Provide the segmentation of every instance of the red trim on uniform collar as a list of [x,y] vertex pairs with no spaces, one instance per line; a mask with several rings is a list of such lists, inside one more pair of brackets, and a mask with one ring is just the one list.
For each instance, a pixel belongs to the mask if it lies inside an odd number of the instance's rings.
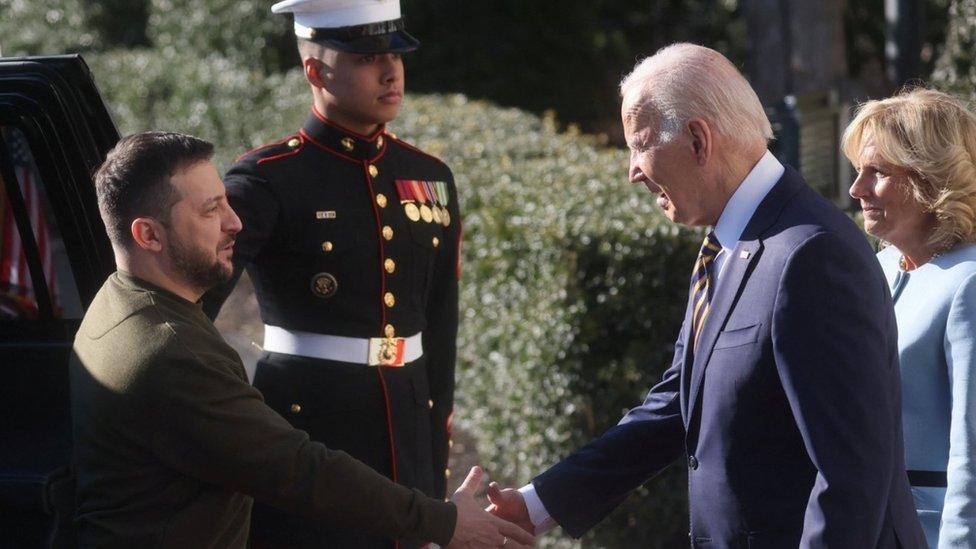
[[363,140],[373,142],[382,133],[385,131],[385,124],[380,124],[377,130],[369,135],[364,135],[344,127],[339,124],[327,119],[324,115],[319,112],[313,104],[311,110],[312,114],[323,123],[340,131]]
[[388,147],[388,143],[385,139],[382,146],[379,150],[376,156],[369,159],[368,162],[372,164],[376,162],[382,158],[385,154]]
[[316,140],[303,129],[299,129],[299,134],[311,143],[327,152],[346,160],[358,164],[362,164],[363,160],[346,155]]
[[325,144],[318,141],[303,129],[299,129],[299,134],[303,141],[307,141],[329,153],[351,162],[356,163],[361,163],[365,162],[371,164],[376,162],[384,156],[388,149],[388,143],[384,142],[382,147],[374,157],[366,159],[356,158],[343,153]]

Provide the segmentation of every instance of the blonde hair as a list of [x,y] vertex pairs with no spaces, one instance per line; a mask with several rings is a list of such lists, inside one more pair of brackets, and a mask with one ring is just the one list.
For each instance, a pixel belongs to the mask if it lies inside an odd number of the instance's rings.
[[641,61],[620,83],[620,93],[625,102],[631,104],[631,111],[627,116],[649,116],[658,123],[659,142],[667,142],[677,137],[684,125],[694,117],[703,117],[717,133],[741,148],[753,147],[760,143],[764,145],[773,137],[771,126],[758,96],[743,76],[730,61],[717,51],[689,43],[676,43],[659,50],[653,55]]
[[945,250],[959,243],[976,240],[976,118],[959,99],[945,93],[928,89],[913,89],[883,100],[869,101],[860,106],[854,119],[843,133],[843,152],[855,166],[864,147],[870,142],[880,157],[888,163],[905,168],[911,173],[908,178],[911,197],[935,217],[936,223],[928,242],[937,251]]

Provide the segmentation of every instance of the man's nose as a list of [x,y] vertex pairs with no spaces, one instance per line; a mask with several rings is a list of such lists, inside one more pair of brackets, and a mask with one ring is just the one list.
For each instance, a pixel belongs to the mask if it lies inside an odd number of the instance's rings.
[[238,234],[242,229],[242,221],[233,209],[229,206],[227,206],[227,211],[224,217],[223,230],[228,233],[234,235]]
[[640,168],[637,164],[632,162],[629,167],[628,178],[631,183],[639,183],[645,179],[644,175]]
[[381,58],[384,65],[383,77],[385,82],[394,82],[401,79],[403,74],[402,63],[399,58],[392,54],[386,54]]

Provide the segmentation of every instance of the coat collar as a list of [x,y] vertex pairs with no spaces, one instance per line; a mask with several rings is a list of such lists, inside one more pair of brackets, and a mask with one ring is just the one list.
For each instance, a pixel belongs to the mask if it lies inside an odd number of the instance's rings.
[[351,131],[324,117],[313,107],[302,127],[301,134],[306,138],[318,146],[346,159],[352,161],[375,161],[385,153],[389,137],[383,125],[370,135],[364,135]]

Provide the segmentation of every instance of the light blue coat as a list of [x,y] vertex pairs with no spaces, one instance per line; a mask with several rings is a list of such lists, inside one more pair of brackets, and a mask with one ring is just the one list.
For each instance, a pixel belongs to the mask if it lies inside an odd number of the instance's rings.
[[903,395],[902,399],[906,462],[908,470],[946,471],[948,488],[912,487],[918,514],[930,546],[934,548],[976,548],[976,401],[976,248],[974,244],[958,246],[911,272],[901,271],[898,266],[900,252],[892,246],[880,251],[878,257],[890,285],[895,304]]

